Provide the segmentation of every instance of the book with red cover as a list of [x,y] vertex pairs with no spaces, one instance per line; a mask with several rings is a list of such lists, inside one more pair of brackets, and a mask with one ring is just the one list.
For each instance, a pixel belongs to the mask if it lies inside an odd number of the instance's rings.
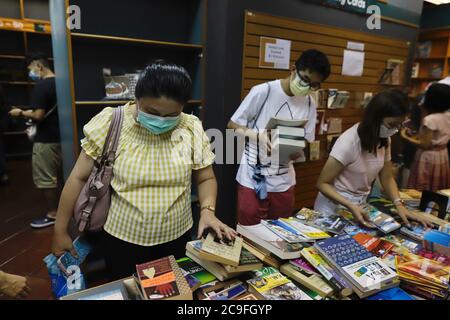
[[151,300],[159,300],[163,299],[172,300],[192,300],[192,292],[177,263],[173,255],[164,258],[138,265],[136,267],[139,283],[144,299]]
[[353,236],[353,237],[357,242],[363,246],[369,251],[379,258],[383,258],[391,251],[394,246],[395,245],[389,242],[369,235],[364,233],[359,233]]

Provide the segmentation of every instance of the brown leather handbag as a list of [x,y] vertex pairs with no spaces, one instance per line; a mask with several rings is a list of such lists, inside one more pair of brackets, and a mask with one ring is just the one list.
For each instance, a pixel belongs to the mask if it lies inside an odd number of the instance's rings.
[[120,106],[114,111],[109,129],[100,159],[96,160],[91,173],[87,181],[83,187],[75,204],[73,217],[79,232],[90,231],[97,231],[101,229],[105,223],[108,215],[111,201],[111,194],[110,185],[113,175],[113,167],[116,157],[116,152],[118,145],[124,115],[123,106]]

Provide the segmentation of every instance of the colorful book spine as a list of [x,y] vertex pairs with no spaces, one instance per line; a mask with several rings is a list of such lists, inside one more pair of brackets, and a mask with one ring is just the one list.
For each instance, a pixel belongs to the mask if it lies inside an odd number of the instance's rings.
[[353,291],[347,281],[336,272],[320,255],[312,246],[308,248],[304,248],[301,252],[302,256],[313,266],[315,267],[337,292],[342,296],[347,296],[351,295]]
[[286,224],[282,223],[278,220],[261,220],[261,224],[277,235],[281,238],[289,243],[297,243],[306,241],[306,239],[302,236],[296,230],[291,227],[286,227]]

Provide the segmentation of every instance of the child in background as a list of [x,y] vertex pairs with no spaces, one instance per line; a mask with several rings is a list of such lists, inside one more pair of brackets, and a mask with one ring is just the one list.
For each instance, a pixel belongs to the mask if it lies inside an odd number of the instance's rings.
[[404,133],[402,137],[419,148],[415,156],[414,162],[411,167],[411,172],[407,187],[421,191],[426,190],[435,191],[449,188],[450,184],[450,178],[449,159],[447,147],[450,137],[450,86],[442,83],[437,83],[430,86],[425,95],[424,108],[426,115],[423,119],[419,133],[416,138]]

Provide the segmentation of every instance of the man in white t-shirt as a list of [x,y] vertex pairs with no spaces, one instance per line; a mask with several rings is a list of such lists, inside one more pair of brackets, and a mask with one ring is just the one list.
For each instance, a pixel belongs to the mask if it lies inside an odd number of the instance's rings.
[[309,142],[315,141],[316,107],[311,93],[320,88],[321,83],[329,77],[331,68],[327,56],[317,50],[306,50],[292,67],[290,75],[284,79],[276,80],[261,84],[252,88],[228,123],[228,128],[234,129],[236,133],[250,138],[244,150],[236,179],[238,183],[238,202],[237,211],[238,223],[245,225],[251,225],[258,224],[261,219],[274,219],[291,216],[294,208],[294,187],[296,183],[295,171],[293,165],[293,161],[303,156],[303,150],[291,155],[291,160],[288,164],[280,165],[271,164],[267,159],[267,152],[271,152],[270,132],[264,130],[269,120],[274,117],[285,119],[300,120],[307,119],[308,121],[305,127],[305,139]]

